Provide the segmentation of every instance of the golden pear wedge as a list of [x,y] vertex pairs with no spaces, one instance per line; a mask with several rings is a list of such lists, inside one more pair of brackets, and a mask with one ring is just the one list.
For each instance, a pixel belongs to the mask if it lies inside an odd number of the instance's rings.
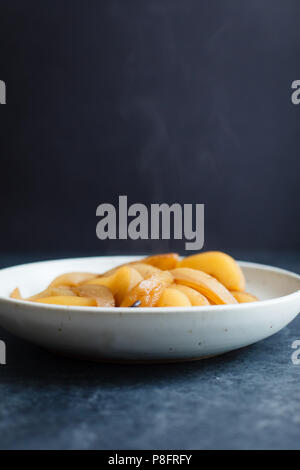
[[76,295],[80,297],[87,297],[95,299],[98,307],[115,307],[115,301],[113,295],[111,291],[108,287],[101,285],[85,284],[85,285],[74,287],[73,290]]
[[167,253],[163,254],[160,254],[147,257],[139,261],[142,263],[151,265],[162,270],[170,270],[176,268],[178,264],[179,260],[179,255],[176,253]]
[[149,264],[141,263],[136,263],[132,265],[133,268],[139,272],[144,279],[151,276],[152,275],[161,271],[160,269]]
[[177,268],[171,271],[171,273],[173,276],[176,283],[185,285],[194,289],[199,292],[211,301],[216,304],[233,304],[238,303],[234,297],[218,280],[202,271],[197,270],[189,268]]
[[144,279],[142,276],[133,266],[126,265],[121,267],[108,276],[102,276],[92,279],[85,284],[88,285],[100,285],[108,287],[111,291],[115,298],[116,302],[116,306],[119,306],[125,297],[131,290],[131,289]]
[[22,298],[19,288],[15,288],[12,292],[11,291],[10,298],[22,300]]
[[68,286],[72,287],[77,286],[82,283],[97,277],[97,274],[88,273],[82,272],[71,272],[59,276],[54,279],[49,286],[50,287]]
[[157,307],[187,307],[192,305],[189,299],[186,294],[177,289],[172,284],[172,286],[165,289],[162,294],[157,304]]
[[186,295],[190,301],[192,306],[205,306],[210,305],[210,304],[207,298],[198,291],[192,288],[185,285],[177,284],[172,284],[172,288],[176,289]]
[[93,307],[97,306],[97,302],[95,299],[86,297],[68,296],[53,296],[49,297],[41,298],[34,300],[32,302],[41,303],[58,305],[71,306],[89,306]]
[[231,291],[231,293],[239,303],[245,303],[258,301],[258,298],[251,294],[246,292],[235,291]]
[[133,306],[137,302],[139,302],[139,307],[152,307],[156,306],[164,290],[173,283],[173,278],[169,271],[161,271],[158,273],[156,273],[146,279],[144,279],[131,290],[124,299],[120,306],[123,307],[129,307]]
[[217,251],[209,251],[187,257],[180,261],[179,267],[185,267],[200,270],[214,277],[225,286],[228,290],[245,291],[245,278],[241,269],[235,260],[227,254]]

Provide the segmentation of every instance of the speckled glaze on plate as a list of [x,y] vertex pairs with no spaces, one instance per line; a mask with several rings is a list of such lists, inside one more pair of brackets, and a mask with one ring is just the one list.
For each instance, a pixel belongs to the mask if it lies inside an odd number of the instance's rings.
[[65,355],[87,359],[117,362],[162,362],[168,362],[194,360],[220,354],[252,344],[276,333],[294,319],[300,310],[300,276],[278,268],[247,262],[239,262],[247,280],[247,290],[257,296],[261,301],[246,304],[197,307],[129,309],[123,308],[73,307],[42,304],[10,299],[9,294],[16,286],[20,287],[23,296],[30,296],[45,288],[55,276],[70,271],[87,271],[100,273],[117,265],[138,259],[141,257],[94,257],[41,262],[23,265],[0,270],[0,326],[14,334],[43,347]]

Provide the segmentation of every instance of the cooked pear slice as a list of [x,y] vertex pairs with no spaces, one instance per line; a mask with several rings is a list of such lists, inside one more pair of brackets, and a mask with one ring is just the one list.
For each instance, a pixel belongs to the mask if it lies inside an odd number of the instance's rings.
[[71,287],[65,286],[61,286],[57,287],[49,287],[47,288],[43,291],[25,300],[36,300],[42,298],[54,296],[74,296],[76,295],[73,291]]
[[126,266],[130,266],[135,267],[136,264],[140,265],[141,264],[145,265],[145,264],[161,270],[169,270],[174,269],[177,265],[179,261],[179,255],[176,253],[165,253],[167,254],[162,254],[150,256],[151,257],[142,258],[139,260],[124,264],[117,267],[111,269],[107,271],[98,277],[107,276],[113,274],[121,267]]
[[50,297],[40,298],[32,301],[38,303],[53,304],[57,305],[74,306],[86,306],[93,307],[97,306],[97,302],[95,299],[87,297],[67,296],[52,296]]
[[239,303],[243,303],[252,302],[258,301],[258,298],[251,294],[246,292],[232,291],[231,292],[231,293]]
[[237,300],[233,296],[218,280],[211,276],[201,271],[189,268],[177,268],[171,271],[171,273],[173,276],[176,283],[185,285],[194,289],[199,292],[211,301],[216,304],[236,304]]
[[151,265],[158,268],[162,270],[170,270],[176,268],[179,260],[179,255],[176,253],[165,253],[167,254],[162,254],[150,256],[145,258],[140,261],[142,263]]
[[180,261],[179,266],[188,268],[197,269],[206,273],[216,278],[220,282],[229,290],[241,291],[245,290],[245,278],[241,269],[235,260],[230,256],[222,252],[214,251],[209,251],[187,257]]
[[86,284],[81,286],[75,287],[73,288],[73,292],[77,295],[81,297],[86,297],[95,299],[98,307],[115,307],[115,301],[112,293],[108,287],[101,285]]
[[171,274],[167,271],[162,271],[154,274],[148,278],[143,280],[132,289],[126,296],[122,302],[120,306],[123,307],[129,307],[133,305],[138,301],[140,301],[139,307],[152,307],[156,306],[164,290],[173,282],[173,278]]
[[115,298],[116,304],[118,306],[133,287],[143,280],[143,278],[139,272],[130,266],[123,266],[109,276],[103,276],[95,278],[91,280],[86,283],[88,285],[100,285],[108,287],[111,291]]
[[10,298],[15,299],[23,300],[22,299],[22,298],[19,288],[15,288],[12,292],[11,291]]
[[177,284],[173,284],[171,287],[178,290],[186,295],[190,301],[192,306],[204,306],[211,305],[206,297],[196,290],[192,288],[185,285]]
[[173,286],[166,288],[163,292],[157,304],[157,307],[187,307],[192,305],[189,299],[186,294],[176,289]]
[[151,276],[152,275],[161,271],[160,269],[148,264],[142,263],[135,263],[133,266],[135,270],[137,270],[141,275],[144,279]]
[[82,272],[71,272],[59,276],[54,279],[49,286],[50,287],[67,286],[73,287],[77,286],[82,283],[97,277],[97,274],[88,273]]

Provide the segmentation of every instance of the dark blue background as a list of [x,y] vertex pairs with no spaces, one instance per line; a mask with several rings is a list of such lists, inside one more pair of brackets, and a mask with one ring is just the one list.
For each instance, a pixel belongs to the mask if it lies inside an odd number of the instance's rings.
[[300,249],[299,192],[300,108],[291,104],[291,81],[300,78],[300,2],[296,0],[201,0],[111,0],[107,1],[51,0],[0,0],[0,78],[7,83],[7,105],[0,107],[1,203],[1,247],[2,251],[100,253],[176,249],[183,251],[183,242],[138,242],[116,241],[100,242],[95,236],[96,208],[102,202],[117,202],[118,195],[127,194],[131,202],[206,203],[206,248],[233,249]]

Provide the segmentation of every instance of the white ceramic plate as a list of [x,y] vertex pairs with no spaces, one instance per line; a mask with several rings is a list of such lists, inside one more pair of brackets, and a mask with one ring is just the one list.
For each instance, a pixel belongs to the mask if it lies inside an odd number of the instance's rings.
[[67,355],[96,360],[115,361],[169,361],[192,360],[223,353],[246,346],[268,337],[280,330],[296,317],[300,309],[300,276],[284,270],[268,266],[245,262],[239,263],[245,273],[248,291],[256,295],[262,301],[236,305],[221,305],[204,307],[156,308],[109,308],[56,306],[9,299],[9,294],[16,286],[20,287],[23,296],[30,296],[44,289],[55,276],[70,271],[87,271],[99,273],[114,266],[137,259],[138,257],[101,257],[72,259],[34,263],[0,270],[0,326],[18,336],[51,350]]

